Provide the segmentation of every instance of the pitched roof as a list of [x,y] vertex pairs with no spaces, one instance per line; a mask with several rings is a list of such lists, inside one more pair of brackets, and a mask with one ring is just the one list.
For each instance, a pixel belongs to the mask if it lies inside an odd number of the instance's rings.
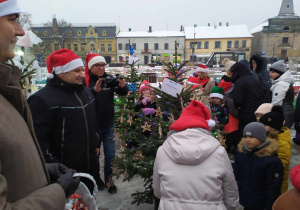
[[250,31],[252,35],[253,34],[256,33],[263,31],[263,27],[266,26],[270,25],[269,24],[269,22],[268,21],[264,21],[264,22],[260,24],[254,28]]
[[119,32],[117,36],[116,36],[117,38],[128,37],[183,37],[185,36],[184,32],[178,31],[154,31],[150,32],[146,31],[129,31],[127,32]]

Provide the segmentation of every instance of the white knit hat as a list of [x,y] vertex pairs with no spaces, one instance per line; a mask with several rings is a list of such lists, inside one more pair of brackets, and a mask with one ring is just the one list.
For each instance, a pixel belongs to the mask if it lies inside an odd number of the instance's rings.
[[0,0],[0,17],[6,16],[7,15],[23,13],[23,12],[19,7],[17,3],[17,0]]

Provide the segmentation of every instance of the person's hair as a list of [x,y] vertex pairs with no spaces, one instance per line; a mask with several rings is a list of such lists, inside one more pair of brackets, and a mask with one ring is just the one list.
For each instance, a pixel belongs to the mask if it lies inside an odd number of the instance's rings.
[[[209,74],[208,73],[204,73],[204,79],[209,78],[210,78]],[[202,73],[204,72],[199,72]],[[200,76],[199,75],[199,77],[200,77]]]
[[231,77],[231,73],[230,68],[226,73],[227,76],[230,77]]
[[277,130],[272,130],[274,131],[270,131],[268,134],[268,137],[273,139],[277,139],[278,137],[279,131]]

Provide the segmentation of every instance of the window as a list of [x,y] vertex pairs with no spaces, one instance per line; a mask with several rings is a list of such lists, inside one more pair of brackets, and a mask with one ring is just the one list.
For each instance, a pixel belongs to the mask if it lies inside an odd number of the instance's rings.
[[159,44],[157,43],[154,44],[154,49],[157,50],[159,49]]
[[85,43],[81,43],[81,51],[85,51]]
[[260,45],[260,39],[257,40],[258,45]]
[[91,44],[91,51],[95,51],[95,47],[94,44]]
[[201,42],[197,42],[197,49],[201,49],[201,45],[202,43]]
[[219,41],[215,41],[215,48],[221,48],[221,42]]
[[59,50],[59,44],[55,44],[54,47],[55,47],[55,51]]
[[179,48],[179,43],[177,41],[176,46],[177,44],[177,48]]
[[282,39],[282,43],[288,43],[288,41],[289,37],[283,37]]
[[239,41],[234,41],[234,48],[238,48],[239,46]]
[[74,51],[78,51],[78,45],[76,44],[74,44]]
[[164,44],[164,49],[167,50],[169,49],[169,44],[167,43]]
[[118,43],[118,50],[122,50],[122,43]]
[[246,48],[246,45],[247,41],[246,40],[242,40],[242,48]]
[[190,49],[194,48],[193,47],[193,42],[190,42]]
[[77,36],[81,36],[82,34],[80,30],[78,31],[77,32]]
[[129,43],[126,43],[125,46],[125,50],[129,50]]
[[144,50],[148,50],[148,43],[144,43]]
[[207,41],[205,41],[204,46],[205,49],[208,49],[209,47],[209,42]]
[[105,51],[105,44],[101,44],[101,51]]
[[112,51],[112,49],[111,44],[108,44],[108,51]]
[[71,44],[67,44],[67,49],[71,50]]
[[136,49],[136,43],[133,43],[132,46],[135,51]]
[[232,41],[227,41],[227,48],[231,48],[232,46]]
[[290,27],[289,26],[285,26],[283,29],[283,31],[290,31]]
[[44,31],[43,34],[44,36],[48,36],[48,32],[46,31]]

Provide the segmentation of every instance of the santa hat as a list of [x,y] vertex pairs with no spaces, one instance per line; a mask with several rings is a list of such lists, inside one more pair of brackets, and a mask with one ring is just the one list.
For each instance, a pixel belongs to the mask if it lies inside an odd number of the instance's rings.
[[223,78],[218,84],[219,87],[223,88],[225,93],[229,92],[228,93],[232,92],[233,88],[233,83],[229,82],[226,82]]
[[23,13],[23,12],[19,7],[17,3],[17,0],[0,0],[0,17],[6,16],[7,15]]
[[87,88],[89,85],[89,77],[90,79],[89,71],[92,67],[94,65],[98,63],[103,63],[107,64],[105,58],[102,56],[98,54],[96,54],[90,53],[89,55],[88,53],[85,59],[86,64],[85,67],[85,80]]
[[290,179],[294,187],[298,190],[300,190],[300,165],[296,165],[298,166],[293,167],[290,173]]
[[78,57],[75,53],[68,49],[61,49],[54,52],[49,55],[46,61],[48,73],[47,76],[48,79],[53,79],[54,75],[53,76],[53,72],[54,70],[55,74],[60,74],[68,72],[73,70],[79,67],[83,67],[84,65],[80,57]]
[[202,64],[200,64],[196,70],[195,72],[199,72],[208,73],[209,71],[206,65]]
[[207,107],[202,103],[198,101],[193,100],[182,112],[182,113],[179,119],[174,122],[170,127],[169,130],[173,130],[180,131],[190,128],[201,128],[205,129],[210,130],[210,127],[214,127],[215,125],[215,121],[211,119],[210,113]]
[[146,86],[151,84],[146,80],[145,80],[141,83],[140,87],[140,91],[141,93],[143,89],[148,88],[152,91],[152,89],[150,86]]
[[224,89],[221,87],[216,86],[214,87],[213,87],[210,94],[210,98],[218,98],[223,99],[224,97]]

